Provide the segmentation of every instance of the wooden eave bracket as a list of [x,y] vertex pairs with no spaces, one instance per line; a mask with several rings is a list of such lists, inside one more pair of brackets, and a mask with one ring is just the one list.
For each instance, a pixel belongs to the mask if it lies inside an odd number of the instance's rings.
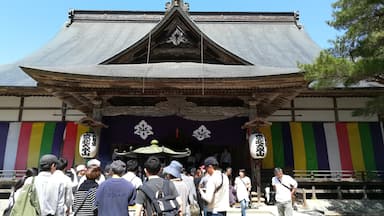
[[109,126],[99,121],[96,121],[95,119],[88,117],[84,117],[78,121],[78,123],[89,127],[96,128],[108,128]]
[[273,124],[265,119],[266,118],[257,117],[256,118],[245,123],[242,127],[242,129],[256,128],[263,127],[271,126]]

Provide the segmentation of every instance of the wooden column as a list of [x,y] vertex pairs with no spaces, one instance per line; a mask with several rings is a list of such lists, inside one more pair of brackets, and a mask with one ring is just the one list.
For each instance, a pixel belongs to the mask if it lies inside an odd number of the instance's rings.
[[[101,122],[102,118],[102,100],[93,100],[92,102],[94,106],[93,107],[93,111],[92,116],[94,120]],[[100,143],[101,127],[92,127],[93,131],[96,135],[97,139],[96,138],[97,145],[98,147]],[[100,149],[96,150],[99,151],[99,150]],[[98,153],[97,154],[98,156]]]
[[[260,204],[261,200],[261,160],[259,159],[255,159],[251,158],[251,168],[252,178],[255,182],[256,180],[256,188],[258,204]],[[249,101],[249,119],[250,121],[257,118],[257,101]],[[251,133],[257,132],[256,129],[257,128],[251,128]],[[248,142],[247,145],[248,147]]]

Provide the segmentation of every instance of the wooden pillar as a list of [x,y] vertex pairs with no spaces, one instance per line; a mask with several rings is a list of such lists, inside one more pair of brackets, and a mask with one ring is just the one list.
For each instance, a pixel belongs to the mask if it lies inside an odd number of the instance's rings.
[[[92,102],[94,106],[93,109],[92,118],[97,121],[100,121],[101,123],[102,117],[102,100],[96,100],[92,101]],[[92,129],[94,133],[95,133],[97,138],[96,141],[97,142],[97,146],[99,146],[100,142],[101,127],[93,127]],[[100,149],[96,150],[99,151],[99,150]],[[98,153],[97,154],[98,156]]]
[[[251,158],[251,167],[252,179],[256,181],[256,185],[257,199],[258,204],[262,203],[261,202],[261,159],[255,159]],[[257,101],[249,101],[249,120],[252,120],[256,118],[257,116]],[[256,132],[256,128],[252,128],[251,131],[252,129],[251,133]]]

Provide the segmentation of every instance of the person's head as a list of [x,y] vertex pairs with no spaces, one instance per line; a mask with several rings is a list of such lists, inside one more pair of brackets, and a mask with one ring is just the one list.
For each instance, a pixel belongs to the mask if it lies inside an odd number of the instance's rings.
[[191,168],[190,170],[190,174],[191,176],[195,176],[196,172],[196,168]]
[[196,169],[195,175],[193,176],[197,177],[201,177],[202,175],[202,170],[200,169]]
[[283,170],[282,169],[277,167],[277,168],[274,169],[274,173],[277,178],[281,178],[283,174]]
[[86,174],[85,174],[87,179],[90,180],[95,180],[99,178],[101,174],[101,168],[99,167],[93,166],[95,167],[92,167],[86,170]]
[[227,176],[231,176],[232,174],[232,168],[231,167],[227,167],[226,170],[226,174]]
[[137,172],[138,168],[138,164],[137,160],[128,160],[126,164],[127,170],[127,172]]
[[95,166],[96,167],[100,167],[101,166],[101,162],[99,160],[95,159],[92,159],[88,161],[87,164],[87,168],[94,167]]
[[217,168],[219,164],[216,158],[212,156],[209,157],[204,160],[204,165],[206,170],[209,175],[212,175]]
[[28,177],[37,176],[38,174],[38,169],[36,168],[28,168],[26,171],[26,172],[25,176]]
[[172,161],[168,166],[164,168],[164,173],[169,175],[169,178],[172,179],[177,178],[181,178],[182,166],[178,161]]
[[121,176],[125,173],[126,167],[126,166],[125,162],[124,162],[120,160],[115,160],[117,161],[113,161],[110,166],[111,171],[112,175],[116,175]]
[[83,164],[79,164],[81,165],[76,166],[76,170],[77,176],[84,176],[87,170],[86,166]]
[[56,167],[58,160],[56,156],[51,154],[46,154],[41,157],[39,163],[40,171],[44,171],[53,172],[56,170]]
[[109,177],[112,176],[111,166],[110,165],[112,164],[107,164],[104,168],[104,173],[105,177]]
[[246,174],[245,169],[240,169],[239,171],[239,175],[241,178],[245,177],[245,172]]
[[160,160],[156,157],[154,156],[152,156],[148,158],[144,164],[144,170],[147,175],[158,175],[161,169],[161,164]]
[[68,164],[68,161],[66,159],[62,158],[60,158],[57,163],[56,168],[58,170],[64,171]]

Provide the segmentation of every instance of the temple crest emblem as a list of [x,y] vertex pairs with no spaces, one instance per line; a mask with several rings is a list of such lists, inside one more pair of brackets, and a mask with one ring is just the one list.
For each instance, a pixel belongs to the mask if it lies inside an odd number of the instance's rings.
[[135,129],[134,134],[138,135],[144,140],[146,140],[148,137],[149,136],[154,134],[152,130],[152,126],[148,124],[145,120],[141,120],[134,128]]
[[199,128],[194,131],[193,130],[193,135],[197,140],[202,141],[205,139],[210,138],[211,131],[210,131],[203,125],[202,124]]

